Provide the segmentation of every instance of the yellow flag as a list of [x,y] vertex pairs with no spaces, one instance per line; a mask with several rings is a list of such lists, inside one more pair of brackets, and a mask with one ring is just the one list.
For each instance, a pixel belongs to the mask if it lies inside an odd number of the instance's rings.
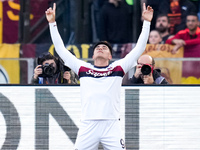
[[6,83],[13,84],[19,84],[20,82],[20,67],[19,60],[15,60],[12,58],[19,58],[20,46],[20,44],[0,44],[0,83],[2,84]]
[[0,0],[0,45],[2,43],[3,29],[3,4]]
[[[165,77],[169,83],[174,84],[179,84],[183,81],[181,81],[182,73],[182,62],[180,61],[162,60],[159,60],[155,61],[155,68],[159,68],[161,71],[161,75]],[[157,45],[151,44],[147,44],[145,51],[143,54],[147,54],[153,57],[154,58],[183,58],[184,50],[184,48],[183,47],[178,50],[176,54],[172,54],[173,45],[163,44],[155,44]]]

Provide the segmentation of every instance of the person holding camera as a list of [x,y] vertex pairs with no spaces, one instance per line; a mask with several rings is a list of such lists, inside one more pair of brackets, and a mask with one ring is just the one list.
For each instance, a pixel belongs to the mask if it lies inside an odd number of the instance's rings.
[[34,70],[34,74],[31,81],[32,84],[78,84],[78,80],[76,77],[76,75],[69,67],[65,66],[64,65],[62,60],[52,55],[51,53],[47,52],[46,54],[46,52],[39,56],[37,62],[38,64]]
[[63,70],[63,79],[62,83],[65,84],[78,84],[78,78],[76,74],[68,67],[66,66],[62,66],[64,67]]
[[155,62],[153,58],[149,55],[143,55],[139,57],[137,64],[135,73],[131,79],[130,80],[131,83],[134,84],[168,84],[167,80],[163,77],[162,78],[160,70],[154,69],[155,65]]
[[51,54],[52,53],[46,52],[48,53],[43,53],[43,54],[39,56],[37,62],[38,64],[34,70],[34,74],[31,81],[32,84],[57,84],[61,83],[61,78],[60,74],[59,65],[58,66],[59,61],[56,57]]

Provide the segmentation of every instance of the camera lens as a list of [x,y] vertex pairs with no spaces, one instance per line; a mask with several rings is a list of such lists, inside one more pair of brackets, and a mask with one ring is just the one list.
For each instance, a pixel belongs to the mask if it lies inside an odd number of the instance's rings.
[[45,74],[50,76],[53,75],[54,69],[53,67],[46,67],[45,66],[44,71]]
[[52,65],[46,64],[43,66],[43,71],[44,75],[49,76],[53,76],[54,72],[54,67]]
[[144,65],[141,67],[141,71],[143,75],[149,75],[151,72],[151,67],[148,65]]

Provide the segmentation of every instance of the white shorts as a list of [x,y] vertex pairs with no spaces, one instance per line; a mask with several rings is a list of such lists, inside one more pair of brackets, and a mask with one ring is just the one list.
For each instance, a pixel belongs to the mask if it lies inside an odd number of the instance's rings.
[[103,145],[104,150],[123,150],[127,149],[125,147],[124,141],[122,138],[121,134],[120,121],[118,120],[91,120],[93,121],[88,120],[86,121],[81,121],[80,127],[78,133],[75,145],[75,150],[98,150],[98,146],[101,141],[102,147]]

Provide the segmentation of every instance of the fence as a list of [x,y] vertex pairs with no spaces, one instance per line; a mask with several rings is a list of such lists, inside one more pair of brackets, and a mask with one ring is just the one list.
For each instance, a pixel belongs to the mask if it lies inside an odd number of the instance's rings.
[[[161,69],[162,75],[172,84],[200,84],[200,58],[155,58],[156,64],[156,68],[157,68]],[[0,83],[3,84],[30,84],[31,79],[34,72],[33,72],[36,65],[36,59],[32,58],[0,58]],[[134,73],[134,69],[133,69],[125,76],[128,76],[128,78],[132,77],[133,73]],[[93,60],[89,58],[85,58],[87,59],[81,59],[92,63],[93,63]],[[113,61],[118,59],[114,59],[111,61]]]

